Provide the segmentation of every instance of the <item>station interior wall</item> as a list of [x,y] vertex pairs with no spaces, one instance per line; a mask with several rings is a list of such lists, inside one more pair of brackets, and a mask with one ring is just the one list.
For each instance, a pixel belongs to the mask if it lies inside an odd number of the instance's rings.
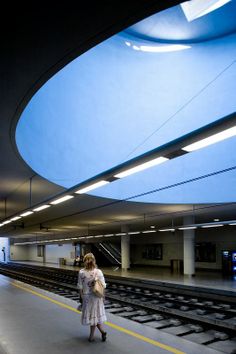
[[8,238],[0,238],[0,261],[2,261],[3,263],[4,259],[4,254],[2,250],[4,247],[5,249],[5,254],[8,259],[9,255],[9,243]]
[[[183,259],[183,233],[180,231],[175,231],[174,233],[170,232],[156,233],[158,234],[135,235],[131,237],[130,253],[131,257],[131,264],[136,265],[144,265],[166,267],[170,267],[170,259]],[[236,243],[235,238],[236,234],[235,227],[224,227],[224,231],[220,228],[201,230],[197,230],[195,236],[195,242],[200,243],[209,242],[216,245],[216,262],[195,262],[196,269],[205,269],[220,270],[222,266],[221,263],[221,251],[226,249],[235,250],[236,248]],[[60,258],[65,258],[68,265],[73,263],[75,248],[72,243],[65,243],[63,244],[49,244],[45,246],[45,262],[54,264],[58,264]],[[10,245],[10,259],[16,261],[33,261],[42,262],[44,261],[43,257],[37,256],[37,245],[25,246],[20,246]],[[151,260],[143,258],[143,252],[146,246],[151,245],[162,244],[162,254],[163,256],[161,260]],[[105,242],[117,242],[112,238]]]

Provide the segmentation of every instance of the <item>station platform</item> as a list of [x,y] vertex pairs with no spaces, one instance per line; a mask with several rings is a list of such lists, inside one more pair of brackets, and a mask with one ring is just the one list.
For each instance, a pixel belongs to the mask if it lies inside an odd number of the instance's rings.
[[[174,284],[183,286],[198,287],[209,289],[215,289],[220,291],[231,292],[236,293],[236,276],[223,276],[221,272],[217,271],[196,271],[196,275],[193,277],[184,276],[183,274],[171,272],[170,268],[158,267],[142,267],[138,266],[138,267],[133,266],[130,270],[123,270],[117,267],[100,267],[106,278],[106,275],[109,275],[122,277],[135,279],[154,280],[161,283],[170,284]],[[16,263],[30,264],[32,265],[49,267],[65,269],[77,271],[80,269],[78,266],[62,265],[57,264],[36,262],[26,261],[16,261]]]
[[34,287],[19,281],[13,280],[0,274],[0,354],[43,354],[47,353],[54,354],[76,354],[80,353],[89,354],[96,351],[97,354],[118,354],[122,353],[151,354],[155,353],[162,354],[170,353],[181,354],[187,353],[190,354],[222,354],[222,352],[186,340],[182,338],[171,335],[124,318],[107,313],[108,320],[104,326],[108,334],[107,341],[102,342],[98,332],[95,341],[89,344],[88,339],[89,327],[81,325],[80,321],[81,313],[76,309],[77,305],[76,302]]

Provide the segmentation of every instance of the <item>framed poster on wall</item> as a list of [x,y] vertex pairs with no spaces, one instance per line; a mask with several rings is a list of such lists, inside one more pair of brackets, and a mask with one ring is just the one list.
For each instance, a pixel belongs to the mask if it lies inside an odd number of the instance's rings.
[[198,262],[212,262],[212,263],[216,262],[216,244],[209,242],[203,242],[199,243],[196,243],[195,246],[195,261]]
[[146,246],[145,245],[144,251],[142,253],[142,257],[143,259],[154,260],[162,260],[162,244],[151,244]]

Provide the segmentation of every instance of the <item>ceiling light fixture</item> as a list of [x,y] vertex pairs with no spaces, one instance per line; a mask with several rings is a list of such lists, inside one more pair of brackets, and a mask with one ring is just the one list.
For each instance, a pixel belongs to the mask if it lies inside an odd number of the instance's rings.
[[19,215],[22,217],[25,217],[29,215],[33,214],[33,211],[27,211]]
[[173,232],[176,230],[173,228],[169,228],[167,229],[159,229],[158,231],[163,232],[170,231],[168,232]]
[[178,44],[170,44],[168,45],[150,46],[144,45],[138,46],[134,46],[136,47],[135,49],[133,45],[133,49],[143,51],[141,52],[157,53],[161,53],[172,52],[176,51],[185,50],[190,48],[192,47],[188,45]]
[[104,180],[100,180],[102,181],[99,181],[84,188],[78,190],[74,193],[81,194],[83,194],[88,192],[89,191],[105,185],[109,183],[109,181]]
[[46,209],[50,207],[50,205],[47,204],[43,205],[32,210],[35,212],[36,212]]
[[55,205],[56,205],[63,202],[73,198],[75,197],[71,195],[67,195],[65,196],[64,196],[55,200],[51,202],[50,203],[50,204]]
[[15,221],[21,219],[21,217],[20,216],[16,216],[12,218],[11,217],[11,221]]
[[139,51],[153,53],[163,53],[177,51],[183,50],[191,48],[192,47],[188,45],[178,44],[165,44],[161,43],[158,45],[149,45],[141,44],[143,45],[132,44],[132,43],[128,41],[124,41],[126,45],[134,50]]
[[201,228],[208,228],[221,227],[224,225],[222,224],[210,224],[208,225],[202,225]]
[[143,170],[147,169],[156,165],[158,165],[170,159],[161,156],[146,162],[138,165],[136,166],[119,173],[114,175],[117,178],[122,178],[130,175]]
[[190,230],[195,229],[198,227],[196,226],[184,226],[182,227],[177,228],[180,230]]
[[214,134],[208,137],[193,143],[182,148],[182,150],[189,152],[191,152],[202,148],[218,142],[234,136],[236,135],[236,126],[234,126],[230,128],[222,131],[216,134]]
[[8,224],[12,222],[11,220],[7,220],[2,223],[3,225]]
[[155,230],[146,230],[141,232],[144,234],[149,233],[154,233],[157,231]]

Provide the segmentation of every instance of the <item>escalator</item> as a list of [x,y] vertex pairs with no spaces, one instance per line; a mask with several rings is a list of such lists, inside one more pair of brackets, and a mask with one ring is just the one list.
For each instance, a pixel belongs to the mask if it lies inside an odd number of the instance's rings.
[[[120,267],[121,263],[121,253],[120,249],[118,245],[106,242],[102,242],[100,243],[93,244],[94,248],[94,252],[98,263],[102,265],[112,265]],[[102,258],[101,256],[102,253]]]

